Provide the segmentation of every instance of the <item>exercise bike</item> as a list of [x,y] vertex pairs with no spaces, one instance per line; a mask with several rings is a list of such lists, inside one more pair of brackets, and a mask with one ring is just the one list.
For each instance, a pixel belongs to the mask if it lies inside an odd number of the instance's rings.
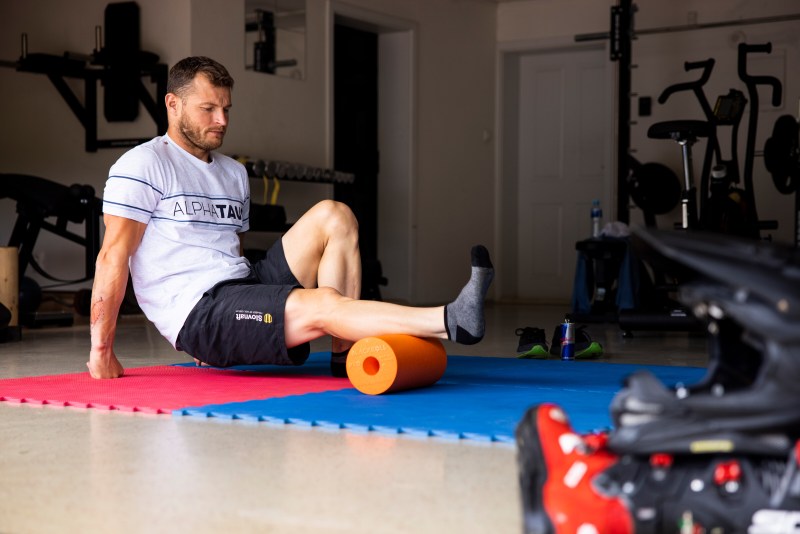
[[[748,97],[736,89],[718,97],[712,108],[703,88],[710,78],[715,62],[713,58],[683,64],[686,71],[701,70],[701,75],[694,81],[678,83],[667,87],[658,98],[659,104],[665,104],[672,94],[684,91],[693,91],[706,120],[674,120],[655,123],[648,130],[648,138],[672,140],[681,147],[683,170],[683,187],[680,197],[681,219],[675,228],[682,231],[703,231],[759,239],[761,231],[778,228],[776,221],[760,221],[756,212],[752,174],[758,117],[758,85],[766,85],[772,87],[772,104],[777,107],[781,101],[782,87],[779,79],[768,76],[752,76],[747,73],[747,56],[752,53],[771,53],[771,44],[750,45],[742,43],[738,47],[737,67],[739,79],[746,85]],[[651,259],[654,278],[661,279],[656,284],[661,294],[654,301],[655,306],[620,311],[618,323],[627,337],[635,330],[694,330],[702,327],[686,308],[668,295],[677,292],[679,282],[666,283]],[[740,168],[738,150],[739,126],[750,97],[750,105],[744,165]],[[706,148],[703,160],[699,190],[695,184],[692,147],[701,139],[706,139]],[[731,159],[723,159],[718,132],[720,126],[731,126],[730,147]],[[646,251],[637,251],[642,259],[648,260]],[[648,226],[656,226],[652,218]]]
[[[672,94],[688,90],[694,92],[706,120],[678,120],[654,123],[648,131],[648,137],[654,139],[672,139],[681,146],[684,176],[684,190],[681,202],[681,229],[719,232],[746,237],[759,238],[762,230],[776,229],[776,221],[759,221],[756,209],[753,180],[753,170],[759,107],[758,85],[766,85],[772,88],[772,106],[781,105],[782,85],[778,79],[770,76],[753,76],[747,73],[747,56],[753,53],[771,53],[771,43],[752,45],[742,43],[738,49],[738,76],[747,88],[747,97],[740,91],[733,89],[717,98],[715,106],[711,107],[703,89],[710,76],[715,63],[714,59],[685,63],[686,72],[702,68],[702,75],[695,81],[676,84],[666,88],[659,97],[658,102],[664,105]],[[692,160],[692,146],[701,138],[707,139],[699,190],[695,187]],[[746,151],[743,165],[739,165],[738,142],[740,121],[749,102],[750,106],[746,142]],[[719,126],[731,126],[730,159],[723,159],[718,132]]]

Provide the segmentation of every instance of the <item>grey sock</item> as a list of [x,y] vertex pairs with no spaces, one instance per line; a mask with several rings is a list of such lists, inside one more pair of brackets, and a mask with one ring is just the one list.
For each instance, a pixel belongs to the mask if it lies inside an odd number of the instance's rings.
[[445,307],[445,325],[449,340],[468,345],[477,343],[483,338],[485,329],[483,302],[494,275],[494,271],[488,251],[483,245],[474,246],[471,253],[472,263],[472,270],[470,279],[456,299]]

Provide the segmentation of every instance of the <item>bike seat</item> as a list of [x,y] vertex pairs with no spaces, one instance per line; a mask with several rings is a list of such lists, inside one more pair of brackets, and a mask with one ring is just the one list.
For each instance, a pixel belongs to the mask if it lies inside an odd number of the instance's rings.
[[710,125],[706,121],[692,120],[676,120],[655,123],[650,126],[647,133],[648,137],[654,139],[671,139],[679,142],[684,141],[693,141],[699,138],[708,137],[711,131]]

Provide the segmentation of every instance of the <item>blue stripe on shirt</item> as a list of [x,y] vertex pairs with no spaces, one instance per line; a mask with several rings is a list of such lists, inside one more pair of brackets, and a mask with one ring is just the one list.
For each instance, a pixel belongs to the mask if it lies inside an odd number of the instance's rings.
[[163,196],[163,192],[148,182],[141,178],[137,177],[128,176],[122,175],[110,175],[108,179],[123,179],[141,183],[148,186],[158,193]]
[[239,224],[223,223],[219,223],[207,221],[191,220],[181,220],[169,218],[168,217],[152,216],[152,220],[153,219],[163,220],[177,223],[194,224],[203,224],[215,226],[228,226],[238,228],[242,225]]
[[122,207],[140,211],[144,213],[150,214],[154,213],[150,210],[131,205],[127,204],[119,203],[104,199],[103,202],[106,203]]

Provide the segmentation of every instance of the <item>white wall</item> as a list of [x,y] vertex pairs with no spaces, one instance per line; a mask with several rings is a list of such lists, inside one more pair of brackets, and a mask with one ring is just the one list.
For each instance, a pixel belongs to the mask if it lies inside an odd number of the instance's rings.
[[410,199],[413,194],[413,181],[407,178],[413,175],[413,164],[416,159],[411,144],[412,137],[414,100],[412,71],[409,67],[414,61],[413,30],[383,33],[379,35],[378,47],[380,71],[379,78],[379,101],[378,138],[380,157],[378,207],[378,255],[382,264],[383,274],[390,282],[382,292],[384,299],[398,301],[409,301],[413,289],[410,273],[413,263],[412,231],[414,212]]
[[[796,116],[800,92],[800,73],[795,67],[800,60],[800,20],[785,22],[638,36],[633,45],[633,62],[638,66],[633,72],[632,91],[642,96],[651,96],[654,100],[652,117],[638,117],[635,98],[632,103],[632,119],[638,123],[631,130],[631,145],[641,162],[656,161],[667,164],[681,177],[680,151],[674,143],[647,139],[647,128],[654,122],[676,119],[703,119],[703,115],[690,93],[673,95],[664,106],[654,102],[664,88],[674,83],[696,79],[697,71],[687,73],[683,69],[684,62],[715,58],[716,64],[706,91],[712,107],[718,95],[726,93],[731,88],[746,89],[736,74],[736,46],[742,41],[753,43],[772,42],[773,54],[750,61],[750,73],[777,76],[783,81],[784,103],[779,109],[771,108],[767,92],[760,89],[760,113],[756,150],[762,150],[777,117],[788,113]],[[521,43],[545,40],[568,42],[576,34],[609,31],[609,7],[617,2],[590,0],[537,0],[499,4],[498,9],[498,43]],[[685,25],[694,20],[699,24],[800,13],[800,4],[793,0],[675,0],[668,2],[656,0],[639,0],[634,24],[638,30]],[[760,157],[755,159],[754,168],[756,202],[760,219],[778,219],[780,227],[772,237],[780,241],[791,241],[793,237],[793,197],[778,195]],[[740,159],[743,166],[747,119],[745,115],[740,128]],[[705,145],[699,142],[695,147],[695,167],[699,186],[699,171]],[[658,224],[666,226],[680,217],[677,211],[660,219]],[[720,129],[723,155],[727,155],[727,129]],[[631,223],[642,223],[640,212],[635,209],[631,212]]]
[[498,4],[497,19],[497,42],[509,42],[536,39],[570,38],[576,34],[608,31],[610,17],[608,8],[617,2],[609,0],[529,0],[502,3]]
[[494,206],[492,173],[494,157],[491,137],[494,120],[494,78],[495,6],[490,2],[467,0],[350,0],[345,4],[416,23],[416,147],[416,176],[412,238],[416,252],[412,268],[411,301],[415,303],[436,303],[451,299],[468,276],[469,249],[473,244],[482,243],[493,249]]
[[[452,0],[352,0],[347,4],[415,22],[418,26],[416,148],[417,153],[415,213],[411,235],[418,253],[411,274],[416,289],[410,300],[420,303],[441,302],[452,298],[468,275],[468,251],[471,244],[481,242],[492,248],[492,181],[493,153],[491,144],[483,139],[493,126],[495,6],[488,2]],[[300,81],[244,71],[244,0],[137,0],[141,10],[142,48],[156,53],[169,65],[189,54],[205,54],[224,62],[236,80],[230,126],[224,151],[256,158],[272,158],[323,166],[331,164],[329,55],[331,8],[329,0],[308,0],[305,80]],[[124,151],[119,149],[85,153],[82,128],[45,76],[0,69],[0,100],[3,104],[5,124],[0,135],[0,171],[38,175],[62,183],[88,183],[101,194],[108,168]],[[31,52],[62,53],[66,50],[89,54],[94,46],[94,27],[102,24],[106,1],[0,0],[0,58],[12,61],[19,57],[19,33],[28,32]],[[45,268],[60,276],[71,277],[81,275],[83,251],[61,239],[41,236],[35,254]],[[330,194],[330,187],[282,183],[281,202],[286,204],[291,218],[320,198]],[[100,125],[101,137],[151,136],[156,132],[146,117],[133,124]],[[0,242],[7,241],[15,218],[13,202],[0,199]],[[252,196],[261,195],[257,183]]]

